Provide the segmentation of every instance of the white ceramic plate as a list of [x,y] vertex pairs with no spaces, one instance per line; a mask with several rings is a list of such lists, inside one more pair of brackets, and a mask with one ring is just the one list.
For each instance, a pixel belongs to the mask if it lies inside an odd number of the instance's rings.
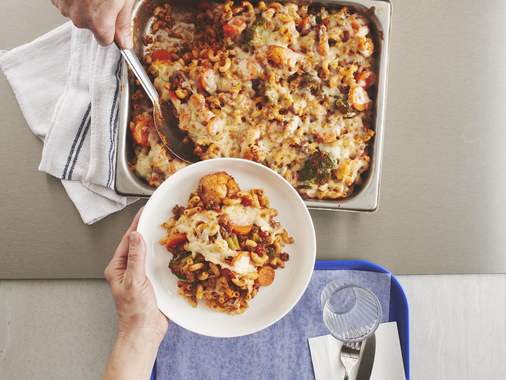
[[[166,180],[153,194],[147,203],[140,219],[138,230],[143,236],[146,242],[148,251],[146,266],[147,275],[153,285],[159,308],[168,318],[184,328],[200,334],[216,337],[234,337],[253,333],[262,330],[279,320],[294,307],[304,292],[312,275],[316,251],[316,241],[314,227],[309,213],[302,199],[293,187],[275,172],[259,164],[247,160],[228,158],[201,161],[177,172]],[[195,190],[201,177],[218,171],[225,171],[234,177],[241,189],[262,188],[270,201],[271,206],[280,212],[277,218],[295,240],[294,244],[284,246],[290,257],[284,269],[278,269],[273,284],[267,287],[261,287],[256,297],[249,302],[249,307],[243,314],[230,315],[214,311],[201,302],[195,309],[179,293],[176,283],[177,279],[168,267],[172,255],[159,242],[164,235],[164,231],[160,225],[172,215],[171,209],[177,204],[186,205],[191,192]]]

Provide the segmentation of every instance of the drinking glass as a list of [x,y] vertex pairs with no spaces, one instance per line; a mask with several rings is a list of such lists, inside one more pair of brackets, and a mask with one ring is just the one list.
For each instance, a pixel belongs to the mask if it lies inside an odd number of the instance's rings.
[[323,308],[323,319],[325,324],[332,335],[337,339],[345,343],[349,343],[362,342],[374,333],[380,322],[382,317],[382,312],[381,305],[376,295],[368,289],[356,285],[350,284],[344,285],[337,282],[332,282],[324,288],[321,294],[321,301]]

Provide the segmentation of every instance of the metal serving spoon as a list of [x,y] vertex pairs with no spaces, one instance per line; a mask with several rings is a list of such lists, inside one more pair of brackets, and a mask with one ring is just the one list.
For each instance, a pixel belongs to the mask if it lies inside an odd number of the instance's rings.
[[123,49],[118,46],[119,50],[133,73],[138,80],[153,104],[153,115],[155,127],[162,142],[168,151],[178,158],[188,163],[199,161],[201,159],[193,153],[194,145],[184,132],[178,128],[178,123],[173,106],[167,102],[161,102],[159,95],[141,63],[133,50],[129,49]]

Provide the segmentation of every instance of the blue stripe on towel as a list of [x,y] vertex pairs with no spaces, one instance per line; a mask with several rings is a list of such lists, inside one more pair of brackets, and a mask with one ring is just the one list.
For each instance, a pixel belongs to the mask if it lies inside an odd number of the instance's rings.
[[119,109],[117,106],[118,102],[117,102],[119,93],[120,85],[120,79],[122,64],[122,60],[121,56],[119,57],[115,73],[116,83],[116,87],[110,114],[109,127],[109,155],[108,178],[106,183],[106,187],[110,187],[112,182],[113,174],[114,155],[115,149],[115,138],[117,126],[117,117]]
[[90,113],[91,109],[91,102],[88,106],[86,111],[82,119],[76,135],[73,141],[67,160],[62,176],[63,179],[70,179],[68,178],[67,177],[67,171],[71,162],[72,162],[72,159],[76,145],[80,139],[83,128],[87,123],[87,121],[89,118]]
[[70,169],[68,177],[69,180],[72,180],[72,176],[74,168],[76,163],[83,144],[85,140],[88,133],[91,122],[91,118],[89,118],[85,128],[84,130],[75,154],[74,157],[71,168]]

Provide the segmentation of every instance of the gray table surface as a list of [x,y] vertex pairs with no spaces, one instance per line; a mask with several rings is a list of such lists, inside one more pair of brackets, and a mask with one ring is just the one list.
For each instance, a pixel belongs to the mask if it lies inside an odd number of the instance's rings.
[[[394,2],[384,162],[380,210],[373,214],[313,212],[318,238],[318,258],[367,259],[385,265],[396,273],[506,273],[506,178],[503,167],[506,151],[503,146],[506,136],[506,75],[504,69],[506,58],[506,2],[499,0],[480,2],[473,0],[399,0]],[[5,78],[0,75],[0,192],[2,196],[0,218],[0,278],[89,278],[100,277],[118,239],[140,205],[135,205],[91,227],[84,225],[58,181],[37,171],[42,144],[29,131]],[[34,38],[61,23],[63,19],[51,8],[50,1],[4,0],[0,6],[0,48],[10,48]]]
[[[102,280],[30,280],[26,281],[0,281],[0,379],[61,380],[80,380],[99,379],[115,337],[116,329],[114,305],[108,285]],[[504,319],[506,308],[506,275],[431,275],[425,276],[402,276],[398,277],[407,294],[410,305],[410,338],[411,380],[506,380],[506,326]]]

